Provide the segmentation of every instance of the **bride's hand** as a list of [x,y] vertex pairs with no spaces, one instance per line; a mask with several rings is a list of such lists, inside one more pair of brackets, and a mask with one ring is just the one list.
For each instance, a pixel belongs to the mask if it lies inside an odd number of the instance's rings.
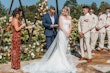
[[69,32],[66,32],[66,37],[69,38],[70,34]]

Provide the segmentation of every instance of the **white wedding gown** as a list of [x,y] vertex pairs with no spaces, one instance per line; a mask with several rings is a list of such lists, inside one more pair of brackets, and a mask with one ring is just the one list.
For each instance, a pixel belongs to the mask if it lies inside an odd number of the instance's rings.
[[[71,54],[70,53],[68,47],[69,49],[68,44],[69,38],[67,38],[63,31],[59,29],[58,33],[55,39],[50,47],[44,56],[40,61],[34,62],[31,63],[23,67],[22,66],[22,70],[24,70],[24,72],[35,73],[76,73],[76,67],[75,67],[73,58]],[[70,20],[66,20],[64,19],[62,20],[63,26],[63,27],[67,32],[69,29]]]

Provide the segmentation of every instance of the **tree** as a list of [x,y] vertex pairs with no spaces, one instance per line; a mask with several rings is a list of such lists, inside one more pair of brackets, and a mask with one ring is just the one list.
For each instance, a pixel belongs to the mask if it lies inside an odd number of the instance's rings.
[[6,16],[7,12],[6,7],[5,9],[4,4],[3,6],[0,0],[0,17]]
[[26,19],[31,20],[29,21],[34,21],[34,17],[37,10],[37,9],[36,5],[30,5],[32,6],[28,6],[24,7],[25,11]]
[[93,2],[90,7],[94,9],[95,14],[99,13],[98,12],[98,8],[96,3],[94,2]]
[[103,3],[102,1],[99,7],[104,13],[106,11],[104,10],[108,7],[110,7],[110,5],[106,2],[103,1]]
[[72,5],[76,6],[78,5],[78,4],[76,0],[66,0],[65,4],[63,5],[66,6],[74,6]]

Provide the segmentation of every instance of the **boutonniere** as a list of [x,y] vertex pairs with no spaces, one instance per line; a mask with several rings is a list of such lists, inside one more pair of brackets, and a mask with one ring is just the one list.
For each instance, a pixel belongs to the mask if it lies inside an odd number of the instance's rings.
[[103,18],[99,18],[99,21],[103,20],[101,19]]
[[88,19],[83,20],[86,22],[87,22],[90,20]]

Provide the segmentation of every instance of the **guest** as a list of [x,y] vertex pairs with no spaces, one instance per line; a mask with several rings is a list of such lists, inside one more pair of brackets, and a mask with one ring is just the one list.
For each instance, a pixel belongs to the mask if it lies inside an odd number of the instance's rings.
[[[90,42],[92,53],[96,52],[96,51],[95,47],[97,42],[98,36],[98,31],[96,31],[95,27],[96,27],[98,22],[98,18],[97,15],[94,14],[94,9],[92,7],[89,12],[92,18],[92,28],[93,28],[90,32],[90,39],[91,41]],[[94,39],[94,37],[95,37],[95,38]]]
[[20,48],[21,44],[20,40],[21,36],[21,31],[20,33],[21,29],[23,29],[25,26],[25,24],[22,24],[19,19],[22,15],[22,10],[20,8],[16,8],[13,12],[12,14],[13,16],[11,24],[12,24],[12,44],[11,57],[11,68],[15,70],[16,70],[20,69]]
[[98,51],[100,52],[104,50],[104,42],[106,34],[106,28],[105,30],[106,22],[106,15],[102,13],[104,12],[100,9],[98,11],[98,25],[96,27],[97,32],[98,30],[99,42]]

